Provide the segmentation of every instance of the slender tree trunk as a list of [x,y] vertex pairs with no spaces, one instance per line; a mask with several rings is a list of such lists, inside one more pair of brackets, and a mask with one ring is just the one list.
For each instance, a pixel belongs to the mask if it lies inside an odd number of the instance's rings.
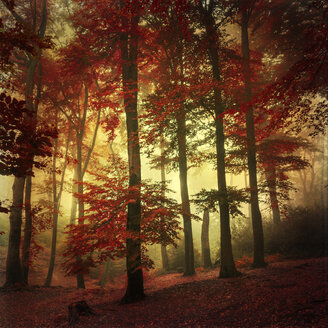
[[[235,267],[232,250],[231,239],[230,222],[229,207],[227,195],[225,159],[225,139],[222,113],[224,112],[224,108],[222,100],[221,90],[216,85],[214,88],[214,102],[215,116],[216,142],[217,176],[218,190],[220,194],[220,198],[219,205],[220,211],[221,259],[221,263],[220,278],[235,277],[238,273]],[[212,69],[213,80],[219,84],[221,81],[221,77],[219,63],[217,33],[215,29],[215,22],[211,11],[200,6],[206,31],[208,46],[208,53]]]
[[[70,224],[75,224],[76,214],[77,213],[78,201],[76,197],[74,195],[78,192],[77,188],[77,185],[74,181],[73,183],[72,188],[72,199],[71,203],[70,220]],[[74,171],[73,180],[76,181],[78,180],[77,172],[77,168],[75,166]]]
[[203,218],[201,236],[202,256],[203,267],[206,268],[212,267],[211,257],[210,253],[209,234],[209,211],[210,210],[206,209],[204,211]]
[[276,182],[277,184],[276,175],[276,170],[274,166],[270,167],[268,171],[265,171],[266,178],[269,190],[270,202],[273,218],[273,223],[277,225],[281,222],[281,218],[278,199],[277,194],[277,187]]
[[110,265],[111,261],[110,258],[108,258],[103,267],[103,272],[101,276],[101,278],[99,282],[99,285],[103,288],[104,288],[107,282],[109,273]]
[[[47,276],[44,285],[48,288],[51,284],[52,278],[55,265],[56,252],[57,242],[58,220],[61,196],[62,194],[65,175],[67,163],[66,159],[68,154],[68,150],[70,141],[70,131],[66,143],[66,147],[64,167],[63,168],[59,187],[59,191],[57,194],[57,181],[56,177],[57,159],[58,143],[58,139],[56,139],[55,144],[53,156],[52,178],[52,182],[53,208],[53,226],[52,233],[51,252],[50,259]],[[56,116],[56,129],[58,126],[58,121]]]
[[[7,265],[13,265],[17,260],[17,255],[20,262],[19,251],[21,240],[21,230],[18,234],[18,228],[21,229],[22,221],[22,212],[23,200],[25,181],[25,177],[15,177],[13,188],[13,205],[12,207],[13,211],[10,216],[10,234],[12,237],[8,247],[8,256]],[[37,60],[33,58],[28,61],[26,72],[26,79],[25,100],[27,109],[36,116],[34,112],[33,100],[34,80],[35,72],[37,65]],[[26,284],[21,264],[18,266],[15,264],[16,269],[7,267],[6,272],[6,286],[10,286],[10,280],[13,284],[18,283]],[[31,173],[32,169],[32,164],[30,164],[30,167],[28,167],[27,172]],[[33,154],[31,154],[30,159],[32,163],[33,159]],[[15,274],[12,279],[8,276],[11,274]],[[17,206],[21,206],[21,210],[18,210]],[[24,266],[28,265],[28,263],[24,262]],[[16,280],[21,278],[21,281]]]
[[[125,109],[128,143],[128,159],[129,173],[130,177],[129,182],[129,187],[141,185],[141,168],[137,106],[138,100],[138,68],[137,64],[138,50],[138,38],[136,33],[138,29],[139,17],[131,12],[132,16],[129,23],[127,17],[122,17],[122,22],[123,26],[130,26],[132,32],[121,32],[121,50],[122,76],[124,96],[124,105]],[[126,264],[127,268],[127,278],[128,282],[126,292],[122,300],[123,303],[128,303],[142,299],[144,296],[143,274],[141,266],[141,246],[140,233],[141,211],[140,187],[136,190],[135,203],[128,203],[127,224],[127,231],[133,235],[133,238],[127,238],[126,244],[127,248]],[[124,8],[124,1],[120,0],[120,4],[122,9]]]
[[[83,134],[80,132],[77,139],[77,179],[78,183],[77,187],[78,193],[80,196],[78,199],[78,218],[80,218],[84,217],[84,204],[83,199],[80,197],[83,196],[83,189],[82,162],[82,142]],[[84,277],[82,273],[77,273],[77,288],[80,288],[85,289],[85,286]],[[77,262],[81,262],[82,260],[80,256],[77,256]],[[78,224],[83,224],[79,220]]]
[[194,263],[194,253],[193,242],[192,229],[191,216],[189,196],[187,179],[187,175],[186,134],[186,122],[185,111],[183,108],[176,114],[177,126],[178,152],[179,158],[178,162],[179,166],[180,188],[182,206],[184,229],[185,256],[184,269],[184,276],[187,276],[195,274]]
[[[161,170],[161,177],[162,187],[161,192],[163,199],[165,196],[165,185],[166,181],[165,172],[165,163],[164,144],[164,137],[162,132],[161,135],[160,140],[161,160],[160,166]],[[167,271],[169,267],[168,258],[167,249],[165,245],[161,245],[161,251],[162,267],[164,271]]]
[[[248,213],[249,227],[252,228],[251,217],[252,217],[251,210],[251,205],[250,203],[246,204],[249,206],[247,206],[248,210]],[[245,188],[247,189],[248,187],[247,174],[245,170],[244,174],[244,178]]]
[[[7,261],[5,286],[9,287],[16,284],[24,284],[27,279],[27,275],[24,280],[24,276],[21,265],[19,255],[19,251],[21,240],[22,211],[24,190],[25,181],[25,177],[15,177],[13,188],[13,201],[12,210],[10,216],[10,226],[8,250]],[[41,53],[41,49],[35,49],[39,56],[32,56],[26,61],[25,82],[25,104],[27,109],[32,112],[36,120],[38,105],[38,98],[35,104],[33,103],[34,83],[35,74]],[[37,32],[41,40],[44,37],[47,23],[47,0],[43,0],[42,4],[41,21],[37,31],[35,24],[32,23],[28,24],[34,32]],[[32,170],[33,154],[31,154],[31,163],[27,171],[31,172]],[[19,22],[22,18],[15,12],[14,18]],[[41,89],[37,89],[37,99],[40,95]],[[36,20],[36,12],[32,19]],[[28,275],[28,270],[24,272]],[[27,237],[26,242],[29,241]],[[28,244],[25,246],[29,248]]]
[[[26,177],[25,198],[25,218],[24,237],[22,253],[22,262],[23,278],[25,283],[28,284],[28,278],[30,262],[30,249],[32,237],[32,224],[33,226],[31,207],[32,183],[32,179],[31,175]],[[34,102],[28,105],[33,107],[34,118],[37,119],[38,108],[41,97],[42,85],[42,62],[38,61],[31,62],[32,68],[33,69],[34,62],[35,62],[35,65],[38,65],[38,73],[36,87],[36,97]],[[39,57],[41,57],[41,50],[39,50]],[[34,154],[31,154],[32,159],[34,158]],[[33,93],[33,90],[28,91]]]
[[[250,107],[246,113],[246,129],[248,142],[247,157],[249,176],[249,183],[251,191],[251,205],[254,246],[254,254],[253,267],[264,267],[266,264],[264,258],[264,240],[261,213],[259,207],[257,179],[257,169],[256,152],[255,133],[253,107]],[[243,10],[242,15],[242,51],[244,62],[245,90],[246,102],[250,101],[252,97],[250,77],[250,60],[248,34],[248,22],[250,14]]]
[[32,183],[32,179],[31,175],[26,177],[25,196],[25,219],[24,236],[22,252],[22,266],[24,283],[27,285],[28,283],[28,277],[30,261],[30,247],[32,236],[32,212],[31,203]]
[[17,285],[24,284],[22,268],[21,269],[20,254],[21,228],[22,222],[22,213],[25,181],[25,177],[15,177],[12,189],[13,189],[13,203],[11,207],[10,218],[10,227],[8,249],[6,265],[6,278],[5,287],[9,287]]

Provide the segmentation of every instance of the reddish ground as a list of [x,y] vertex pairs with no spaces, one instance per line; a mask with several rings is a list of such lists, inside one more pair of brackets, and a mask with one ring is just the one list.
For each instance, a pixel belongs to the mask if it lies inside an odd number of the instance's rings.
[[328,327],[327,305],[328,301],[327,287],[328,265],[328,258],[301,260],[288,260],[270,264],[266,269],[242,269],[242,276],[232,279],[218,279],[218,269],[198,272],[196,276],[186,278],[178,274],[170,274],[157,277],[149,277],[145,283],[147,297],[138,303],[120,306],[119,301],[125,290],[121,288],[78,290],[61,287],[46,288],[42,287],[21,291],[0,291],[0,327],[68,327],[67,313],[69,303],[85,299],[97,315],[87,317],[81,317],[75,327],[243,327]]

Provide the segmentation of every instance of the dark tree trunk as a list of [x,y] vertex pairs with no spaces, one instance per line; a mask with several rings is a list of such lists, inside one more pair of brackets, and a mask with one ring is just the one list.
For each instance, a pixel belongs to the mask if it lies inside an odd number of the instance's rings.
[[28,283],[28,277],[30,261],[30,247],[32,236],[32,216],[31,209],[32,211],[31,204],[32,183],[32,179],[31,175],[26,177],[25,196],[25,219],[24,236],[22,252],[22,263],[23,279],[25,284],[27,285]]
[[[246,114],[246,129],[248,142],[247,159],[249,174],[249,183],[251,191],[251,205],[254,246],[254,256],[253,267],[264,267],[266,264],[264,258],[264,240],[261,213],[259,207],[257,179],[257,169],[256,152],[255,133],[253,109],[251,105]],[[245,102],[251,101],[252,95],[250,77],[250,60],[248,34],[248,22],[250,14],[247,10],[243,10],[242,15],[242,24],[241,28],[242,38],[242,53],[244,62],[245,90]]]
[[[161,191],[163,199],[165,196],[165,185],[166,181],[165,172],[165,166],[164,141],[164,137],[162,132],[161,135],[160,145],[161,153],[161,161],[160,165],[161,169],[161,174],[162,189]],[[168,258],[167,249],[165,245],[161,245],[161,251],[162,267],[164,271],[167,271],[169,267]]]
[[58,219],[58,212],[56,211],[53,215],[53,227],[52,232],[51,251],[50,259],[47,276],[45,281],[44,286],[49,287],[51,284],[53,273],[55,265],[56,249],[57,243],[57,239]]
[[15,177],[12,189],[13,189],[13,203],[11,207],[10,218],[10,227],[8,249],[6,265],[6,278],[5,287],[11,287],[17,285],[24,285],[23,274],[21,266],[20,257],[20,247],[21,235],[22,215],[23,201],[24,193],[25,177]]
[[[12,210],[10,216],[10,226],[8,250],[7,261],[5,286],[9,287],[16,284],[24,284],[28,279],[28,268],[25,272],[25,279],[20,261],[19,251],[20,247],[21,239],[22,210],[25,180],[25,177],[15,177],[13,188],[13,201]],[[41,66],[39,79],[40,78],[37,91],[37,98],[34,104],[34,89],[35,85],[34,80],[37,66],[40,64],[41,50],[39,49],[33,49],[36,50],[37,56],[32,56],[26,61],[25,82],[25,104],[27,109],[31,111],[35,119],[37,118],[38,103],[39,101],[41,90]],[[38,28],[35,23],[37,18],[35,12],[30,23],[27,23],[28,27],[35,33],[36,31],[41,40],[45,34],[47,22],[47,0],[43,0],[42,3],[41,20]],[[25,24],[27,22],[8,6],[7,6],[17,22],[21,23],[23,20]],[[31,154],[31,161],[30,167],[26,167],[29,174],[32,172],[33,154]],[[26,247],[29,248],[28,237],[26,240]],[[31,228],[27,227],[27,231]],[[27,264],[24,261],[24,266]]]
[[193,242],[192,229],[191,216],[189,196],[187,178],[187,171],[186,138],[186,121],[185,112],[182,108],[176,116],[177,124],[178,153],[179,157],[178,161],[179,166],[180,188],[182,206],[184,229],[185,256],[184,269],[184,275],[187,276],[195,274],[194,263],[194,253]]
[[[129,173],[130,177],[129,182],[129,187],[141,185],[141,166],[139,141],[138,118],[137,104],[138,100],[138,68],[137,64],[138,50],[138,38],[136,33],[138,29],[139,17],[132,12],[132,16],[130,19],[122,15],[122,22],[123,26],[130,26],[132,32],[121,32],[121,52],[122,74],[124,97],[124,102],[128,142],[128,159]],[[135,238],[127,238],[126,244],[127,248],[126,265],[128,282],[126,292],[122,300],[123,303],[128,303],[142,299],[144,296],[143,274],[141,266],[141,247],[140,232],[141,210],[140,187],[136,190],[135,203],[128,203],[127,224],[127,231],[132,234]],[[120,0],[120,4],[122,9],[124,8],[124,1]],[[139,8],[131,8],[137,11]]]
[[[248,210],[248,225],[250,229],[250,231],[252,231],[252,227],[251,216],[252,218],[251,209],[251,204],[249,203],[247,204]],[[245,170],[244,175],[245,187],[247,190],[248,186],[248,183],[247,174]]]
[[[82,162],[82,144],[83,132],[78,133],[77,144],[77,179],[78,183],[77,188],[78,194],[83,197],[83,189]],[[78,218],[80,218],[84,217],[84,204],[83,200],[80,196],[78,199]],[[82,273],[77,273],[76,277],[77,279],[77,288],[85,289],[85,286],[84,277]],[[80,256],[77,256],[77,262],[81,264],[82,259]],[[80,222],[79,220],[78,224],[82,224],[81,220]]]
[[208,209],[205,209],[204,212],[202,226],[201,236],[202,256],[203,267],[206,268],[212,267],[212,265],[210,253],[209,234],[209,213]]
[[[18,229],[21,229],[22,221],[22,212],[24,189],[25,181],[26,177],[15,177],[13,188],[13,201],[12,212],[10,216],[10,237],[10,241],[8,247],[8,256],[7,265],[14,266],[6,269],[6,286],[10,286],[11,282],[14,284],[17,283],[25,284],[26,282],[24,278],[23,270],[21,264],[19,266],[15,264],[17,260],[20,261],[19,255],[19,251],[21,240],[21,230],[18,234]],[[37,60],[33,58],[28,61],[26,72],[26,83],[25,96],[26,108],[30,110],[36,118],[36,113],[34,113],[33,97],[34,83],[34,78],[37,65]],[[31,174],[32,167],[31,165],[27,168],[27,172]],[[15,275],[12,279],[8,276],[11,274]],[[33,153],[30,157],[32,164],[33,158]],[[28,263],[24,262],[25,269]],[[30,223],[28,217],[28,226]],[[21,281],[16,280],[21,278]],[[18,209],[19,205],[21,209]],[[29,271],[25,271],[26,274]],[[27,243],[28,238],[26,240]],[[16,269],[12,268],[16,267]],[[17,272],[13,272],[17,270]]]
[[[227,194],[225,160],[225,141],[224,128],[222,114],[224,111],[224,107],[222,101],[221,91],[218,87],[214,87],[214,106],[215,114],[216,144],[217,166],[217,174],[218,190],[220,194],[220,199],[219,204],[220,212],[221,262],[220,278],[235,277],[238,273],[235,267],[232,250],[231,240],[229,208]],[[208,49],[208,53],[212,70],[213,81],[220,83],[221,81],[221,77],[219,64],[217,32],[215,29],[215,22],[212,14],[213,6],[213,2],[211,1],[207,10],[200,5],[200,10],[206,30]]]
[[277,194],[277,187],[276,182],[277,184],[276,174],[276,170],[274,166],[269,168],[269,170],[265,172],[267,182],[269,191],[270,200],[270,204],[272,212],[273,218],[273,223],[278,225],[281,221],[281,219],[279,205]]

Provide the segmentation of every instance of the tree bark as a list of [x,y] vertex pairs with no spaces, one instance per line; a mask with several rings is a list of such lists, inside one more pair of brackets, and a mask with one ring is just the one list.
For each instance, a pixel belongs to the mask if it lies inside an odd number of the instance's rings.
[[32,179],[31,175],[26,177],[25,196],[25,219],[24,236],[22,252],[22,265],[23,279],[25,284],[28,285],[28,278],[30,262],[30,247],[32,236],[32,223],[33,225],[32,218],[31,198],[32,188]]
[[6,265],[6,281],[4,287],[11,287],[17,285],[24,285],[23,275],[21,266],[20,257],[20,247],[21,235],[22,215],[23,201],[24,193],[25,177],[15,177],[12,189],[13,189],[13,203],[11,207],[10,218],[10,228],[9,237],[7,258]]
[[182,205],[182,212],[184,227],[185,258],[184,267],[184,276],[189,276],[195,274],[194,261],[194,252],[192,230],[191,216],[189,196],[187,179],[187,175],[186,134],[186,116],[184,108],[180,108],[180,111],[176,113],[177,128],[178,150],[179,160],[178,158],[179,170],[180,186],[180,190]]
[[[257,169],[256,152],[255,133],[253,107],[251,105],[246,112],[246,132],[248,141],[247,158],[249,177],[249,183],[251,191],[251,202],[252,222],[254,246],[254,254],[253,267],[264,267],[266,264],[264,258],[264,239],[261,213],[259,207],[257,179]],[[245,8],[242,12],[241,38],[242,36],[242,52],[244,64],[245,99],[246,102],[251,101],[252,95],[250,77],[250,56],[248,34],[248,22],[250,14]]]
[[[165,185],[166,181],[165,172],[165,163],[164,144],[164,138],[163,133],[161,133],[160,140],[161,160],[160,164],[161,172],[161,177],[162,187],[161,191],[163,199],[165,196]],[[162,267],[164,271],[167,271],[169,267],[167,249],[165,245],[161,245],[161,251]]]
[[[9,286],[17,284],[25,284],[28,279],[28,268],[25,272],[26,276],[24,277],[21,264],[17,265],[20,260],[19,250],[21,241],[21,231],[23,198],[24,193],[25,177],[15,177],[13,188],[13,200],[12,211],[10,215],[10,226],[8,252],[7,258],[6,277],[5,286],[10,287]],[[26,107],[33,115],[35,120],[37,117],[38,104],[41,91],[41,85],[38,86],[36,102],[34,104],[34,90],[35,84],[34,82],[37,65],[40,64],[41,49],[36,49],[37,56],[27,56],[30,58],[26,61],[25,82],[25,103]],[[35,23],[30,22],[29,24],[20,16],[14,11],[7,6],[17,22],[22,23],[32,30],[32,31],[37,33],[40,39],[44,38],[47,22],[47,0],[43,0],[42,5],[41,20],[37,31]],[[27,170],[28,174],[32,173],[33,154],[31,154],[31,163]],[[27,235],[25,247],[29,248],[28,236]],[[28,263],[24,258],[24,264],[25,270]],[[32,19],[36,22],[36,11]],[[32,228],[27,227],[27,231]],[[41,74],[41,67],[40,69],[40,76]],[[27,251],[23,253],[27,254]]]
[[[224,112],[224,106],[222,102],[222,98],[221,91],[218,86],[214,86],[214,99],[215,121],[216,149],[217,171],[217,176],[218,190],[220,194],[219,206],[220,210],[220,231],[221,261],[220,278],[235,277],[238,273],[236,269],[233,257],[231,241],[230,220],[229,207],[227,195],[225,159],[225,139],[222,113]],[[214,4],[211,0],[206,10],[201,4],[200,11],[202,15],[204,25],[206,30],[208,53],[212,71],[213,80],[219,84],[221,81],[221,76],[219,64],[217,33],[215,29],[215,22],[212,13]]]
[[[80,197],[78,199],[77,201],[78,205],[78,217],[79,219],[83,217],[84,217],[84,204],[83,200],[81,196],[83,196],[83,189],[82,162],[82,143],[83,133],[80,132],[78,135],[77,142],[77,182],[78,182],[77,186],[77,190]],[[84,277],[82,273],[77,273],[77,288],[80,288],[85,289],[85,286]],[[82,260],[80,256],[77,256],[77,262],[81,262]],[[78,224],[83,224],[79,220]]]
[[[127,230],[132,236],[126,239],[127,254],[126,258],[127,276],[128,282],[126,292],[122,300],[123,303],[128,303],[142,299],[144,296],[143,274],[141,264],[141,246],[140,233],[141,211],[140,189],[141,177],[141,166],[137,107],[138,99],[138,68],[137,64],[138,50],[138,38],[136,33],[138,29],[139,17],[134,12],[129,12],[132,16],[130,19],[122,14],[122,25],[126,27],[129,26],[131,32],[122,32],[120,40],[121,44],[122,77],[124,97],[124,105],[126,117],[126,122],[128,143],[127,148],[128,154],[129,178],[129,186],[132,187],[136,186],[135,203],[128,203],[127,224]],[[121,9],[124,9],[124,0],[120,0]],[[132,9],[138,10],[138,8],[132,8]]]
[[266,178],[268,186],[270,199],[270,204],[272,212],[273,218],[273,223],[276,225],[280,223],[281,219],[279,205],[277,194],[277,187],[276,182],[277,184],[276,174],[276,170],[274,166],[273,167],[269,167],[269,170],[265,171]]
[[[72,199],[71,203],[70,220],[70,224],[75,224],[76,214],[77,213],[78,201],[76,197],[74,195],[78,192],[77,188],[77,184],[74,182],[73,181],[72,190]],[[77,169],[75,166],[74,170],[73,179],[75,181],[77,181],[78,177],[77,176]]]
[[208,268],[212,267],[211,257],[210,253],[209,234],[209,213],[208,208],[204,210],[203,218],[201,236],[202,256],[203,268]]

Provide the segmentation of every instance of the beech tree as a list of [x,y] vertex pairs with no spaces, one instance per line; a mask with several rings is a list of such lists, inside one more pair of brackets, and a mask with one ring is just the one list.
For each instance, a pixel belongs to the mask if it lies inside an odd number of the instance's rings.
[[[96,173],[91,173],[95,181],[84,183],[86,192],[77,196],[83,198],[86,205],[85,217],[78,219],[84,223],[77,225],[71,225],[68,234],[69,243],[66,252],[66,270],[70,273],[87,272],[89,268],[108,259],[113,260],[124,256],[128,250],[125,242],[127,238],[138,239],[143,242],[141,258],[142,266],[147,268],[152,267],[153,263],[146,255],[146,245],[159,244],[174,244],[180,230],[177,217],[180,213],[178,204],[173,200],[163,196],[160,192],[161,183],[155,184],[143,183],[139,186],[129,186],[128,166],[117,155],[115,164],[113,163],[104,168],[98,168]],[[141,188],[141,209],[142,215],[140,235],[137,236],[126,229],[127,224],[128,206],[132,202]],[[118,169],[120,173],[120,180],[115,176]],[[81,258],[80,262],[75,261],[76,257]]]
[[211,255],[210,251],[209,236],[209,211],[206,207],[204,210],[202,226],[201,235],[201,237],[202,259],[204,268],[207,268],[212,267]]
[[149,28],[154,31],[153,38],[148,40],[149,44],[157,46],[157,53],[151,52],[155,69],[151,70],[151,74],[156,76],[154,93],[148,97],[147,110],[145,117],[145,123],[152,132],[145,141],[153,143],[156,137],[161,138],[159,131],[162,131],[168,144],[166,155],[169,166],[179,170],[181,202],[182,202],[184,231],[185,255],[184,275],[191,275],[195,273],[191,213],[188,186],[188,167],[199,165],[201,156],[197,148],[197,129],[201,128],[197,124],[197,118],[195,113],[198,109],[195,99],[202,90],[195,74],[202,62],[202,56],[196,56],[196,39],[192,23],[191,8],[187,1],[176,1],[169,4],[158,5],[157,9],[146,18]]
[[[254,252],[253,267],[262,267],[266,265],[264,258],[264,240],[262,222],[262,218],[259,206],[257,179],[256,141],[255,132],[253,108],[251,104],[247,109],[246,114],[246,131],[248,147],[247,148],[247,160],[249,176],[249,182],[251,197],[251,209],[254,244]],[[242,44],[241,42],[243,60],[245,95],[244,102],[250,102],[252,98],[252,93],[250,71],[250,56],[248,32],[248,24],[256,1],[254,1],[248,5],[242,1],[240,6],[241,14],[241,32]]]
[[237,275],[232,252],[230,224],[229,207],[227,191],[225,161],[225,140],[223,116],[225,109],[222,98],[221,90],[219,86],[221,82],[221,75],[219,63],[219,34],[216,28],[215,16],[213,16],[216,5],[215,1],[204,2],[200,1],[199,4],[199,11],[200,13],[202,26],[205,30],[205,35],[207,39],[206,45],[212,72],[214,100],[215,124],[216,151],[218,190],[221,196],[220,199],[220,233],[221,237],[220,241],[221,245],[221,264],[220,277],[231,277]]
[[[28,250],[30,245],[32,224],[31,212],[30,205],[31,201],[30,197],[31,193],[31,178],[33,167],[33,158],[36,154],[30,153],[30,159],[26,171],[28,175],[15,176],[13,187],[13,201],[10,216],[10,230],[6,272],[6,281],[5,286],[9,287],[16,284],[26,284],[28,271]],[[29,116],[25,116],[25,122],[31,122],[31,134],[35,134],[36,128],[38,106],[41,94],[41,71],[40,60],[42,48],[37,43],[32,45],[33,53],[26,52],[20,53],[15,53],[16,59],[21,63],[24,68],[24,78],[25,86],[24,95],[26,108],[32,114]],[[27,12],[26,8],[23,3],[16,7],[12,1],[2,1],[2,5],[8,10],[14,22],[21,24],[25,30],[34,35],[37,39],[42,40],[45,36],[47,21],[47,1],[43,0],[40,5],[41,11],[38,11],[35,3],[35,9],[31,14]],[[25,200],[26,206],[26,213],[24,243],[21,264],[20,257],[21,226],[22,224],[22,205],[24,202],[24,194],[25,180],[26,182],[26,196]],[[37,72],[39,72],[39,78],[36,84],[35,80]],[[36,89],[36,97],[34,94]]]
[[[73,43],[67,48],[61,51],[67,56],[63,58],[63,62],[70,62],[71,66],[67,65],[64,69],[56,73],[60,76],[64,72],[71,75],[71,83],[70,88],[66,83],[65,87],[60,80],[52,81],[51,87],[55,90],[48,90],[47,95],[50,101],[57,111],[61,112],[72,127],[75,133],[76,161],[76,176],[77,192],[83,196],[83,182],[96,141],[102,109],[98,108],[96,114],[95,125],[93,129],[90,146],[87,146],[87,151],[82,151],[86,146],[85,141],[90,120],[90,96],[90,89],[95,88],[94,84],[92,85],[93,76],[87,73],[91,70],[87,57],[80,66],[77,75],[75,75],[76,65],[74,58],[82,59],[79,57],[74,57],[74,51],[79,50],[79,47]],[[83,198],[78,198],[78,218],[84,217],[84,209]],[[83,275],[77,273],[77,288],[85,288]],[[55,199],[57,203],[59,201]]]
[[[60,183],[57,182],[57,176],[58,154],[60,151],[60,146],[58,138],[55,141],[52,158],[52,200],[53,202],[52,219],[53,228],[52,226],[51,251],[49,265],[47,274],[44,285],[48,287],[51,285],[52,278],[55,265],[56,254],[57,244],[58,224],[58,220],[60,208],[62,193],[63,193],[65,176],[68,163],[69,163],[68,154],[71,138],[72,130],[70,125],[67,132],[68,135],[64,146],[63,163],[60,174]],[[59,126],[58,120],[60,115],[58,111],[56,111],[55,116],[55,121],[57,130]]]

